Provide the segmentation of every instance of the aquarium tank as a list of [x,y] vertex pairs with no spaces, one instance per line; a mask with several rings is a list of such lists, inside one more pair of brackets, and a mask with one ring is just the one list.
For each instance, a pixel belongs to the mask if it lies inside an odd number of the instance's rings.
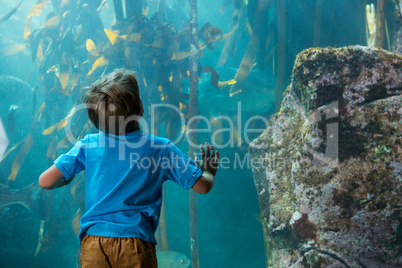
[[144,114],[140,121],[142,131],[167,138],[193,159],[200,154],[199,145],[208,142],[220,153],[219,168],[212,191],[205,195],[197,195],[193,190],[187,191],[171,181],[164,183],[162,208],[156,236],[157,259],[160,268],[272,267],[402,267],[402,134],[402,2],[397,0],[56,0],[0,0],[0,204],[0,267],[79,267],[80,247],[77,237],[85,204],[85,172],[79,173],[69,185],[53,190],[42,189],[37,182],[40,174],[53,164],[57,157],[69,151],[77,141],[98,130],[89,120],[80,98],[87,87],[113,70],[123,68],[136,73],[144,106]]

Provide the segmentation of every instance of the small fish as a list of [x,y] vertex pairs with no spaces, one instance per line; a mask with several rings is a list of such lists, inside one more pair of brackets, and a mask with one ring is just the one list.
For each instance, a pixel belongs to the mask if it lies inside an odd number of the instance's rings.
[[116,31],[114,31],[114,32],[107,29],[104,29],[104,31],[108,37],[110,41],[110,42],[113,46],[116,42],[118,36],[118,32]]
[[59,15],[57,15],[51,18],[46,21],[44,26],[43,27],[43,28],[50,29],[55,29],[59,24],[61,20],[61,16]]
[[139,43],[142,35],[142,32],[138,32],[140,33],[133,33],[129,35],[129,40],[134,42]]
[[171,60],[181,60],[186,59],[186,58],[191,56],[194,55],[199,52],[200,49],[197,50],[189,52],[182,52],[174,53],[172,56]]
[[65,89],[67,87],[68,83],[70,80],[70,73],[68,69],[67,71],[63,71],[65,72],[60,73],[59,80],[62,86],[62,89]]
[[47,128],[44,130],[43,130],[42,134],[45,135],[49,135],[53,133],[57,126],[58,125],[54,125],[52,126],[51,126]]
[[21,5],[24,0],[21,0],[17,6],[12,9],[12,10],[2,17],[1,21],[0,19],[0,24],[6,21],[17,12]]
[[221,89],[222,88],[226,86],[236,84],[237,82],[236,80],[232,79],[231,80],[222,82],[218,81],[217,84],[217,88]]
[[141,38],[142,32],[138,32],[140,33],[133,33],[129,35],[122,35],[121,38],[138,43],[139,43]]
[[109,62],[110,61],[103,56],[102,56],[98,58],[94,63],[91,69],[88,73],[87,75],[89,76],[92,75],[92,74],[97,68],[107,65]]
[[6,56],[11,56],[16,54],[26,49],[26,44],[18,44],[16,45],[2,49],[2,53]]
[[142,45],[149,47],[164,48],[166,46],[166,42],[164,40],[160,39],[157,40],[150,44],[145,44],[145,43]]
[[185,268],[189,267],[191,262],[190,261],[187,256],[179,252],[173,251],[160,251],[156,253],[157,257],[158,267],[161,268]]
[[226,82],[228,82],[228,85],[232,85],[236,83],[237,81],[233,79]]
[[86,42],[86,47],[88,52],[93,56],[100,56],[99,52],[98,52],[94,43],[91,39],[87,39]]

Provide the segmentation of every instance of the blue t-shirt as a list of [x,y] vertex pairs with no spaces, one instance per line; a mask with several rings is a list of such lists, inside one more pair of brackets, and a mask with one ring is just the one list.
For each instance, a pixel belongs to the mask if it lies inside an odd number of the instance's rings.
[[122,136],[102,133],[87,135],[74,146],[69,152],[59,157],[53,162],[67,180],[71,178],[80,171],[85,170],[85,198],[86,212],[81,219],[81,228],[78,236],[80,242],[86,234],[110,237],[136,237],[149,242],[156,243],[154,235],[158,224],[160,214],[162,198],[162,185],[167,179],[175,182],[185,189],[190,189],[202,174],[199,166],[167,139],[148,134],[142,131],[135,131]]

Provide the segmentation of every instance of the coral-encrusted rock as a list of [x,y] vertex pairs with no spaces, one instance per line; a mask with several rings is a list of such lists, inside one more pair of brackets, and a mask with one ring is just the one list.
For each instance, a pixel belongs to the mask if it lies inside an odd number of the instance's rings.
[[304,50],[297,57],[293,71],[293,79],[285,94],[281,111],[270,119],[270,125],[263,134],[250,145],[254,178],[260,203],[267,250],[268,267],[402,267],[402,184],[402,147],[401,140],[402,130],[402,57],[385,51],[356,46],[341,48],[321,48]]

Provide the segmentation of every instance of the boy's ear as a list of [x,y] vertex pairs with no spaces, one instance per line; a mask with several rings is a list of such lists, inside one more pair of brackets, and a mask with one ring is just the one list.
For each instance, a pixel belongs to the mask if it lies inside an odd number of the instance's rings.
[[138,121],[142,118],[143,114],[139,115],[140,114],[135,114],[134,116],[134,120],[137,121]]

